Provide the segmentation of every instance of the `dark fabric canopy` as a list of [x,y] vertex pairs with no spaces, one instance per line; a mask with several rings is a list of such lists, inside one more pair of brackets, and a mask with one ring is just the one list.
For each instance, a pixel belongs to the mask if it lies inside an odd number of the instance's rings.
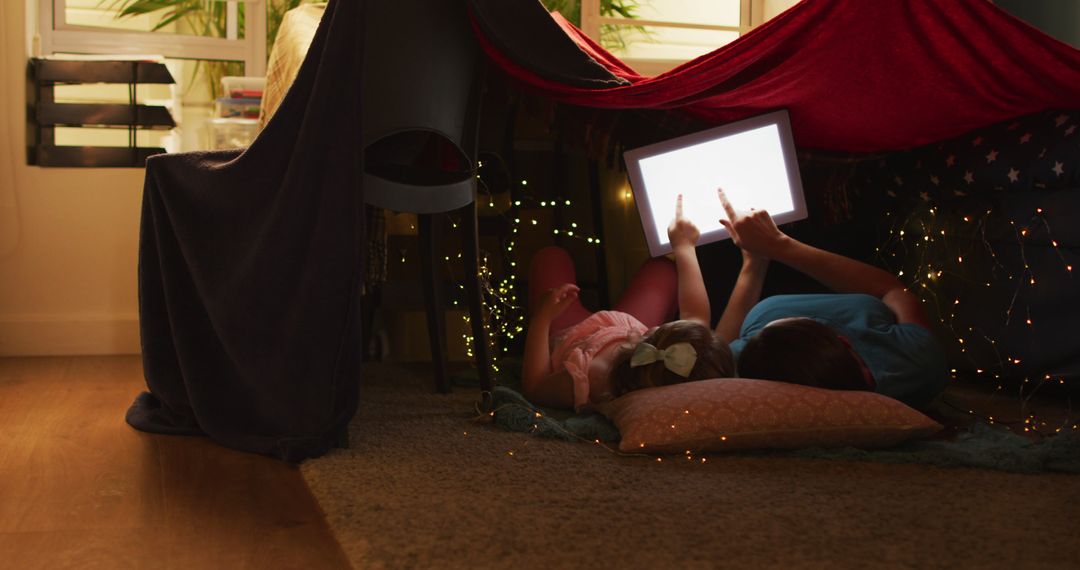
[[1080,51],[1050,37],[983,0],[806,0],[730,44],[653,78],[640,76],[555,13],[553,18],[536,17],[543,10],[536,0],[470,0],[474,23],[487,54],[510,76],[549,98],[586,107],[680,109],[711,122],[726,122],[780,108],[790,110],[796,144],[803,148],[855,152],[872,152],[905,149],[943,140],[982,126],[1051,108],[1074,108],[1080,105]]
[[362,275],[363,198],[359,182],[362,165],[360,138],[360,78],[363,1],[331,1],[296,81],[265,130],[247,151],[218,151],[156,156],[148,160],[142,214],[139,262],[140,319],[144,370],[149,392],[141,394],[127,413],[127,422],[143,431],[179,434],[204,434],[225,446],[294,460],[320,455],[342,441],[356,408],[361,354],[358,298]]

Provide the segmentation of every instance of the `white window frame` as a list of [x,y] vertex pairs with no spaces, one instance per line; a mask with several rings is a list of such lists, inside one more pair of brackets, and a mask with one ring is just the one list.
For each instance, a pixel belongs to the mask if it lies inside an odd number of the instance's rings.
[[[736,32],[741,36],[763,22],[764,18],[764,0],[739,0],[740,6],[740,26],[731,26],[686,22],[660,21],[631,18],[600,16],[601,0],[581,0],[581,27],[585,34],[598,42],[602,25],[646,26],[716,31]],[[663,65],[652,70],[652,62],[636,62],[629,58],[626,63],[633,64],[644,64],[640,71],[659,73],[671,65]]]
[[[215,0],[228,3],[230,17],[226,38],[203,37],[159,32],[113,30],[69,24],[66,20],[66,0],[38,0],[39,28],[41,55],[64,53],[139,55],[152,54],[177,59],[240,61],[245,63],[245,76],[264,76],[266,71],[267,18],[263,0]],[[244,39],[239,38],[235,15],[240,2],[247,4]]]

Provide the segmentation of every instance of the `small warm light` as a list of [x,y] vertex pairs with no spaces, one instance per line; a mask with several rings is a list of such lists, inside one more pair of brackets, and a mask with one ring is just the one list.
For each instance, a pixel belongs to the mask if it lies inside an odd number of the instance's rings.
[[970,217],[966,216],[964,216],[963,219],[964,222],[970,222]]
[[657,462],[662,462],[662,458],[658,457],[656,459]]
[[571,205],[571,201],[567,199],[564,203],[565,206],[569,206]]
[[958,256],[958,263],[963,263],[963,258],[962,256]]
[[727,439],[727,437],[725,436],[721,436],[721,441],[726,441]]
[[521,181],[521,185],[524,186],[528,184],[527,180],[523,179]]
[[645,443],[644,442],[640,442],[642,443],[639,443],[639,448],[643,448],[645,447]]
[[1043,210],[1040,206],[1040,208],[1036,208],[1036,212],[1039,214],[1040,214],[1044,211]]
[[631,199],[632,197],[632,193],[629,191],[625,191],[623,195],[624,199],[627,200]]
[[514,451],[512,450],[508,450],[507,452],[509,456],[514,456]]

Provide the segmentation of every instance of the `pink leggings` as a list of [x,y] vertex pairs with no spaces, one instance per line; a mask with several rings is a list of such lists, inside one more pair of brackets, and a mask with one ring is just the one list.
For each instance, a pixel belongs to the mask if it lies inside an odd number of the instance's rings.
[[[613,309],[633,316],[649,328],[671,321],[677,313],[677,275],[674,262],[665,257],[648,259],[637,271]],[[547,246],[533,255],[529,272],[529,306],[531,310],[547,291],[566,283],[576,283],[576,273],[572,260],[567,251],[557,246]],[[582,321],[593,313],[576,300],[552,322],[551,329],[552,335]]]

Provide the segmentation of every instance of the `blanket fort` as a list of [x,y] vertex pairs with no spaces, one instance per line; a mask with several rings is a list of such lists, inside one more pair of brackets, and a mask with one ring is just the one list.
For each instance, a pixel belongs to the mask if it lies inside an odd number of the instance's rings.
[[[137,429],[161,433],[204,434],[223,445],[295,461],[319,455],[342,443],[357,405],[361,352],[359,305],[364,248],[361,128],[364,0],[331,0],[294,84],[266,128],[248,149],[158,156],[147,161],[139,256],[140,322],[147,391],[137,397],[126,418]],[[1073,108],[1080,99],[1080,52],[1004,13],[985,0],[807,0],[727,46],[655,78],[638,75],[562,19],[548,14],[536,0],[462,0],[488,58],[525,87],[559,101],[592,107],[676,109],[718,124],[786,107],[790,111],[796,144],[804,148],[854,152],[873,152],[914,148],[1003,120],[1051,108]]]

